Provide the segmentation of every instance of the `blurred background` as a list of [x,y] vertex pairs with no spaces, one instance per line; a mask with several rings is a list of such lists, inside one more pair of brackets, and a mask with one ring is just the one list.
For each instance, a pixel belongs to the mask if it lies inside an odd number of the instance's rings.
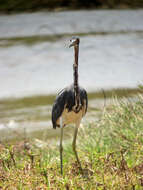
[[129,96],[138,92],[138,85],[142,84],[143,80],[143,8],[143,0],[88,0],[90,1],[81,0],[0,0],[0,132],[1,134],[0,141],[12,138],[29,138],[32,136],[36,137],[49,138],[58,134],[58,130],[53,132],[51,122],[51,107],[57,93],[66,86],[72,83],[73,79],[73,73],[72,66],[74,58],[73,49],[68,48],[70,38],[75,35],[80,37],[81,41],[80,45],[79,70],[79,81],[82,86],[87,89],[89,96],[89,110],[87,116],[82,123],[89,121],[96,120],[101,113],[103,105],[103,98],[102,89],[104,89],[109,96],[107,101],[110,105],[115,89],[121,97],[123,93]]
[[69,9],[83,9],[107,8],[139,8],[143,7],[143,0],[87,0],[89,1],[85,0],[28,0],[0,0],[0,10],[4,12],[23,11],[35,11],[45,9],[53,10],[54,9],[64,9],[62,8]]

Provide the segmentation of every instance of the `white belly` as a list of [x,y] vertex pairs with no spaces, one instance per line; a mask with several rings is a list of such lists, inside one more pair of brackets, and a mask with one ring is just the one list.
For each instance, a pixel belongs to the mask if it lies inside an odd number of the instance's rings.
[[77,113],[73,112],[75,111],[68,112],[67,109],[65,110],[64,111],[62,115],[63,123],[64,124],[77,123],[80,119],[81,121],[82,115],[82,110],[81,110]]
[[[68,109],[65,108],[61,116],[62,117],[62,121],[63,125],[72,124],[74,124],[81,120],[82,118],[85,114],[85,106],[83,106],[83,108],[77,113],[73,112],[75,111],[70,111],[69,113]],[[58,119],[57,122],[58,126],[60,123],[60,119]]]

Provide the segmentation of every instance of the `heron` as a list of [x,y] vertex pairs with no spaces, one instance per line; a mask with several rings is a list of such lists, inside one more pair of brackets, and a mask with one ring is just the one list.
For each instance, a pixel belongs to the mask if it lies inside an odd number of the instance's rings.
[[80,39],[77,37],[73,37],[71,38],[69,47],[74,47],[74,55],[73,74],[73,84],[61,90],[57,96],[52,108],[52,120],[53,128],[56,129],[56,127],[60,127],[60,144],[59,148],[60,154],[60,161],[61,173],[63,176],[63,157],[62,155],[63,151],[63,147],[62,143],[63,139],[63,128],[69,124],[75,124],[74,135],[72,145],[73,151],[80,169],[82,170],[81,164],[77,153],[76,146],[76,142],[78,130],[82,119],[85,114],[86,114],[88,105],[88,100],[87,93],[85,89],[79,86],[78,81],[78,63],[79,47]]

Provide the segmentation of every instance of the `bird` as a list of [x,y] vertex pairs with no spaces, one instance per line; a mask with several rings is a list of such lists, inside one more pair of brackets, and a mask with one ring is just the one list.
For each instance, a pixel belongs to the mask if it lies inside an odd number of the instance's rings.
[[56,127],[60,127],[60,144],[59,148],[60,154],[60,161],[61,173],[63,176],[63,154],[62,156],[63,151],[63,147],[62,143],[63,139],[63,129],[69,124],[74,124],[75,126],[73,139],[72,144],[73,151],[80,169],[82,171],[81,163],[80,162],[76,149],[76,142],[78,130],[82,119],[85,114],[86,114],[88,105],[88,100],[87,93],[85,89],[79,86],[78,79],[78,63],[79,47],[80,39],[77,37],[73,37],[70,39],[70,43],[69,48],[74,46],[74,54],[73,75],[73,83],[59,92],[56,98],[52,108],[52,120],[53,128],[56,129]]

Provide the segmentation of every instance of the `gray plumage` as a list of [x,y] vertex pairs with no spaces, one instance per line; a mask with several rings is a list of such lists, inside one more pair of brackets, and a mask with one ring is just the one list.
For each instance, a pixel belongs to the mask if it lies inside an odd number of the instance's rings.
[[[52,118],[53,128],[56,129],[56,127],[60,127],[61,126],[56,123],[60,116],[62,115],[64,108],[67,108],[68,112],[70,112],[74,110],[72,109],[75,105],[75,100],[74,85],[72,85],[70,86],[65,88],[61,91],[60,92],[57,97],[53,106],[52,111]],[[85,111],[84,115],[86,114],[87,110],[88,102],[86,90],[81,87],[79,87],[79,96],[81,105],[80,106],[81,108],[78,110],[82,109],[83,106],[85,106]],[[65,123],[64,126],[66,125]]]

